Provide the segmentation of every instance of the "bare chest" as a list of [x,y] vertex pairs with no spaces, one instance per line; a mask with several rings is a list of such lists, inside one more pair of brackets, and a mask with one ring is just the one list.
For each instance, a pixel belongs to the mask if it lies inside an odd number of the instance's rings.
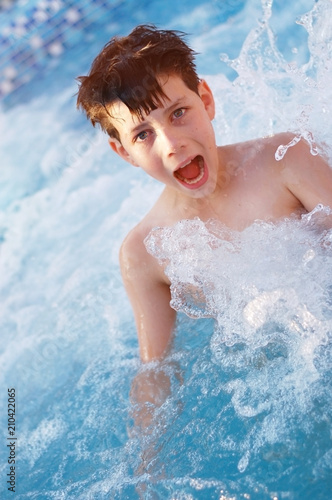
[[275,173],[253,168],[250,172],[241,172],[234,176],[225,187],[213,201],[200,215],[202,219],[214,218],[219,220],[231,229],[242,230],[258,220],[267,221],[276,221],[305,211],[302,205],[296,197],[285,187],[280,176]]

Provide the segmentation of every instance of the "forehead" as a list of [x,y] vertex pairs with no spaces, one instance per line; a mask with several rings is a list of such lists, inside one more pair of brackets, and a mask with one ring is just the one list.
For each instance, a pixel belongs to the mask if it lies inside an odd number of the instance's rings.
[[112,122],[117,129],[119,129],[136,126],[145,121],[149,116],[153,114],[158,110],[164,110],[179,102],[185,101],[192,92],[179,76],[167,76],[161,75],[158,79],[161,87],[166,97],[161,99],[161,105],[155,110],[148,114],[143,113],[142,118],[131,112],[127,106],[120,100],[113,102],[108,108],[109,114],[110,112]]

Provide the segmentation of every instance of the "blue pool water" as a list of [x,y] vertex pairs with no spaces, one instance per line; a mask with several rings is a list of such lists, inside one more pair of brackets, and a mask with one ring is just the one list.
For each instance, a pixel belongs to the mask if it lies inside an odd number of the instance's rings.
[[[153,368],[170,376],[171,394],[155,412],[150,430],[142,431],[135,427],[129,393],[136,374],[142,372],[132,314],[119,275],[118,252],[122,239],[152,205],[162,187],[112,155],[105,136],[75,110],[76,75],[86,74],[93,57],[114,33],[125,34],[138,23],[147,22],[186,31],[191,45],[199,52],[198,69],[214,89],[217,104],[216,133],[219,145],[288,129],[308,139],[314,154],[317,148],[331,160],[331,61],[332,5],[330,0],[301,0],[297,2],[246,0],[164,2],[160,1],[34,0],[4,3],[1,11],[0,108],[0,272],[1,392],[0,498],[42,499],[248,499],[329,500],[332,486],[331,242],[332,232],[318,232],[312,223],[317,214],[283,222],[276,227],[258,222],[229,244],[226,229],[211,221],[207,226],[198,220],[152,233],[149,250],[160,259],[166,259],[173,282],[173,306],[180,311],[174,345],[167,362]],[[16,388],[16,495],[7,490],[8,457],[7,388]],[[203,305],[196,294],[187,295],[188,285],[204,290],[206,300]]]

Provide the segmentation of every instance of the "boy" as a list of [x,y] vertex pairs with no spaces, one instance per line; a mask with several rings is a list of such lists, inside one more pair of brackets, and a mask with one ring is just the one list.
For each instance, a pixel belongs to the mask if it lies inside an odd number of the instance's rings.
[[89,76],[79,78],[78,106],[84,110],[94,126],[97,122],[108,133],[110,147],[125,160],[165,184],[163,192],[152,209],[125,239],[120,252],[120,262],[124,283],[133,308],[137,327],[141,359],[145,362],[162,358],[169,348],[176,313],[170,306],[170,283],[159,264],[145,249],[144,240],[155,226],[171,226],[180,220],[198,217],[204,221],[210,218],[217,219],[234,230],[242,230],[257,219],[273,221],[311,211],[318,203],[332,207],[332,171],[321,157],[311,155],[307,144],[302,140],[289,149],[281,161],[276,161],[275,153],[279,145],[289,143],[294,138],[290,133],[239,144],[217,147],[211,122],[214,118],[215,108],[212,92],[206,82],[198,78],[194,62],[194,52],[184,43],[182,33],[160,30],[150,26],[137,26],[127,37],[112,39],[93,62]]

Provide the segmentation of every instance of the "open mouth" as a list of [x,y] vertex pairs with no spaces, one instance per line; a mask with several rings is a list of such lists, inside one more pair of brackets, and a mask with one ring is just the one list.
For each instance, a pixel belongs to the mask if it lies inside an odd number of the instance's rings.
[[202,156],[198,155],[190,161],[185,165],[174,172],[174,176],[183,183],[190,186],[193,186],[199,183],[203,178],[205,173],[204,160]]

